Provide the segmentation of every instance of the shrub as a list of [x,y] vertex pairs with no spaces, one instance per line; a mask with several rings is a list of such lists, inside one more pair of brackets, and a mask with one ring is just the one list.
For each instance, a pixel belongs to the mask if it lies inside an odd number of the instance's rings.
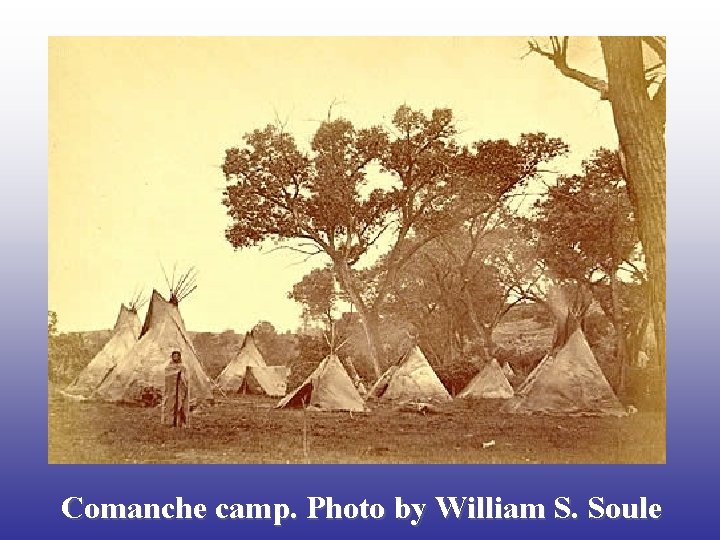
[[48,336],[48,377],[51,382],[63,384],[70,383],[86,367],[97,351],[90,347],[80,333],[73,332]]
[[455,395],[464,389],[470,381],[478,372],[480,362],[475,362],[464,359],[452,361],[434,367],[436,373],[444,385],[452,395]]
[[495,347],[495,357],[501,365],[508,361],[512,366],[517,375],[523,377],[528,375],[546,355],[547,351],[544,349],[536,347],[529,347],[523,344],[513,344]]
[[289,364],[291,371],[288,381],[288,390],[291,391],[298,387],[317,367],[322,360],[330,353],[330,348],[323,336],[305,335],[300,334],[297,341],[298,353],[297,357]]

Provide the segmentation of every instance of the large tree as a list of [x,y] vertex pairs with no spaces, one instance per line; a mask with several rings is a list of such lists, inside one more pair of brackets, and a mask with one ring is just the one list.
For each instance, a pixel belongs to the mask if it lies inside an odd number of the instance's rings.
[[[482,142],[463,148],[454,139],[456,132],[452,112],[447,109],[436,109],[429,115],[402,105],[394,114],[391,128],[374,127],[358,130],[346,119],[329,120],[321,124],[312,139],[309,152],[301,150],[291,135],[278,126],[270,126],[245,135],[245,146],[227,149],[223,170],[228,183],[224,198],[232,223],[225,233],[227,238],[237,249],[269,242],[310,255],[326,254],[343,289],[357,309],[364,327],[375,374],[380,375],[383,354],[379,334],[380,310],[401,269],[424,244],[494,205],[520,182],[535,174],[539,163],[552,158],[563,144],[542,134],[524,136],[518,144]],[[381,246],[385,252],[382,274],[374,276],[372,287],[358,276],[357,267],[374,246]]]
[[556,281],[574,280],[587,286],[612,322],[616,336],[616,349],[620,375],[619,386],[622,390],[627,360],[627,326],[622,296],[624,284],[643,282],[645,278],[644,264],[638,246],[639,242],[634,211],[627,194],[625,177],[617,152],[601,149],[593,154],[592,158],[584,162],[582,175],[559,176],[556,185],[550,186],[546,197],[535,204],[536,216],[535,226],[539,233],[539,255],[549,267],[549,272]]
[[393,296],[396,311],[405,306],[405,317],[430,333],[433,326],[445,333],[445,347],[451,358],[464,351],[466,337],[482,345],[487,359],[494,355],[493,331],[510,309],[521,302],[539,300],[537,283],[543,276],[543,261],[538,259],[534,238],[526,233],[524,220],[516,219],[501,210],[479,229],[476,219],[424,246],[409,265]]
[[636,213],[640,235],[649,270],[649,306],[652,313],[660,363],[664,371],[665,360],[666,256],[666,149],[665,145],[666,89],[665,67],[666,57],[666,39],[658,36],[599,37],[606,70],[607,80],[587,74],[568,65],[569,37],[551,37],[547,47],[540,46],[537,41],[530,41],[530,50],[551,60],[560,73],[598,92],[601,99],[610,101],[619,142],[621,162],[627,181],[627,189]]

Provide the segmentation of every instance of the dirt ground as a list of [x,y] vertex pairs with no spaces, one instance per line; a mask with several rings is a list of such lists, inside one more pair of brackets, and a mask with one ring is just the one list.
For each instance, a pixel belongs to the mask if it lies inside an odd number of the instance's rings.
[[[49,399],[49,463],[665,463],[665,417],[659,413],[642,412],[623,418],[529,416],[503,414],[498,411],[500,404],[489,400],[456,400],[442,407],[439,413],[425,415],[412,412],[398,412],[393,406],[376,406],[368,413],[337,413],[274,409],[275,399],[246,396],[219,399],[214,405],[205,405],[193,411],[189,429],[175,429],[161,426],[159,409],[122,406],[101,403],[68,401],[51,389]],[[495,442],[484,449],[483,443]]]

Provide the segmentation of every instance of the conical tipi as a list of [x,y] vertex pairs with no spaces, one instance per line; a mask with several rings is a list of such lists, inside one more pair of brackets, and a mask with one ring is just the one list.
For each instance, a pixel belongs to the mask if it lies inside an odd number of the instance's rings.
[[247,366],[246,371],[240,386],[236,391],[241,394],[267,395],[273,397],[280,397],[285,396],[287,389],[287,379],[290,371],[287,366]]
[[599,366],[579,324],[577,316],[561,302],[550,304],[559,322],[556,332],[556,342],[558,346],[538,364],[516,392],[515,396],[503,406],[503,411],[514,413],[540,413],[578,415],[610,415],[621,416],[626,413]]
[[378,380],[368,393],[369,397],[393,400],[444,401],[452,400],[451,396],[434,371],[418,346],[414,346],[396,366],[391,366]]
[[115,368],[98,390],[97,395],[102,399],[115,402],[142,402],[149,391],[161,395],[164,388],[164,371],[173,351],[181,351],[182,363],[186,366],[189,385],[189,395],[192,402],[212,399],[213,383],[205,373],[187,333],[177,305],[181,298],[174,289],[169,303],[154,289],[139,340]]
[[287,388],[287,378],[290,370],[285,366],[267,366],[265,361],[257,347],[252,333],[248,331],[238,354],[226,367],[218,377],[216,383],[224,391],[229,393],[260,394],[276,397],[285,396]]
[[225,391],[230,392],[234,392],[238,390],[242,384],[245,374],[247,366],[265,366],[267,365],[256,345],[253,332],[247,332],[239,351],[235,358],[230,361],[217,378],[216,382],[219,387]]
[[462,392],[456,397],[463,398],[502,399],[507,399],[512,397],[514,392],[497,360],[493,358],[470,382]]
[[141,323],[137,313],[137,303],[131,303],[129,308],[122,304],[109,340],[77,377],[63,392],[68,396],[84,398],[90,398],[116,366],[116,365],[136,343],[140,333]]
[[363,400],[344,367],[336,355],[330,355],[324,359],[307,379],[294,391],[279,402],[277,408],[311,407],[323,410],[352,411],[365,411]]

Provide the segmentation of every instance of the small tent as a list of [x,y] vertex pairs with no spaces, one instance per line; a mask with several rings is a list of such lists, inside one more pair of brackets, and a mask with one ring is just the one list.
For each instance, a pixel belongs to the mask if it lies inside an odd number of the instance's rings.
[[505,376],[508,380],[516,376],[514,371],[508,362],[505,362],[502,369]]
[[229,393],[256,394],[280,397],[286,394],[289,369],[285,366],[267,366],[267,365],[255,342],[253,332],[247,332],[242,345],[238,354],[226,367],[217,378],[217,385],[224,391]]
[[245,375],[242,379],[240,386],[237,390],[238,393],[243,394],[265,395],[273,397],[280,397],[285,396],[287,389],[287,379],[289,375],[289,368],[285,366],[247,366]]
[[247,332],[238,353],[234,359],[230,361],[217,378],[216,382],[219,388],[227,392],[237,392],[241,387],[248,367],[264,367],[267,365],[255,342],[253,332]]
[[97,396],[104,400],[114,402],[146,402],[151,394],[161,397],[164,387],[164,372],[173,351],[181,351],[182,363],[186,366],[189,386],[189,398],[191,402],[212,400],[213,394],[213,384],[205,372],[185,328],[183,320],[178,309],[178,302],[188,294],[180,294],[184,289],[177,289],[173,286],[171,290],[171,299],[167,302],[155,289],[152,294],[148,310],[139,340],[118,364],[98,389]]
[[351,411],[356,411],[360,412],[365,410],[364,402],[346,370],[336,355],[330,355],[324,359],[307,379],[295,390],[284,398],[277,404],[277,408],[294,408],[306,406],[322,410]]
[[554,354],[546,356],[517,391],[515,397],[505,404],[504,411],[515,413],[545,413],[587,415],[611,415],[620,416],[626,413],[596,361],[582,330],[578,328],[571,336],[566,345]]
[[435,401],[447,401],[452,399],[446,388],[442,383],[418,346],[414,346],[401,360],[398,365],[391,366],[372,387],[368,395],[372,398],[392,400]]
[[[609,415],[620,416],[624,415],[625,411],[599,366],[579,324],[580,302],[576,296],[572,305],[556,290],[553,295],[549,295],[549,304],[557,320],[555,343],[553,349],[534,369],[508,402],[501,408],[505,412],[530,414],[535,413],[599,416]],[[582,301],[587,305],[589,301]]]
[[514,392],[497,360],[493,358],[490,362],[485,365],[481,371],[477,374],[457,397],[462,398],[495,399],[507,399],[512,397]]
[[122,304],[109,340],[69,386],[62,392],[69,396],[89,399],[119,362],[135,344],[139,336],[141,328],[141,323],[137,313],[137,302],[131,302],[128,308]]

